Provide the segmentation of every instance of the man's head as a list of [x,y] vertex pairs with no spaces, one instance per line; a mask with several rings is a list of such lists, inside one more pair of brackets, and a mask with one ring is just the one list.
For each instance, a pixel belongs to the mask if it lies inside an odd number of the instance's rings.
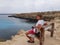
[[42,15],[40,14],[39,13],[36,17],[37,21],[38,20],[42,19]]

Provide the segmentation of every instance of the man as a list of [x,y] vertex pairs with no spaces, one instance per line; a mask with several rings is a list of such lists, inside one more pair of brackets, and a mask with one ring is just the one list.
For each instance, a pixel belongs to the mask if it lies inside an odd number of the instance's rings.
[[[34,38],[31,36],[34,35],[40,40],[40,35],[41,33],[44,37],[44,30],[42,30],[43,25],[46,25],[45,21],[42,19],[42,15],[40,14],[39,13],[36,17],[37,21],[38,20],[35,26],[33,27],[32,28],[32,29],[26,32],[26,36],[29,38],[28,42],[30,43],[34,43]],[[30,35],[30,36],[29,37],[29,35]]]

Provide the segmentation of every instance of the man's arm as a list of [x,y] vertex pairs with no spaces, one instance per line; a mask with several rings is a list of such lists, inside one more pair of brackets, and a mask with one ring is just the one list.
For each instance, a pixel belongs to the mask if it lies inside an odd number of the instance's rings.
[[43,26],[46,26],[48,24],[46,23],[45,22]]

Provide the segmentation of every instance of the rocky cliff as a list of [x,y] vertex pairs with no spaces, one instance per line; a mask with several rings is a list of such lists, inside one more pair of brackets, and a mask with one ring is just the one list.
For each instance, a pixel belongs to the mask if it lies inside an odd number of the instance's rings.
[[[39,45],[39,41],[36,37],[35,39],[35,43],[29,43],[27,42],[28,38],[25,36],[25,32],[27,31],[21,30],[14,36],[13,35],[11,40],[8,40],[4,42],[0,42],[0,45]],[[55,27],[56,29],[54,33],[54,37],[51,38],[50,35],[51,34],[47,31],[45,31],[45,38],[44,45],[60,45],[60,20],[56,19],[58,20],[53,20],[54,24],[55,22]]]

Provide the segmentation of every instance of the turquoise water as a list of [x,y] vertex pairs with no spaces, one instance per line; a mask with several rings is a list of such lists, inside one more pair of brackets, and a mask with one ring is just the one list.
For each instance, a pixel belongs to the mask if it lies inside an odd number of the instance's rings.
[[24,30],[28,30],[32,28],[30,27],[34,25],[35,24],[31,22],[27,22],[27,20],[15,18],[13,17],[8,17],[8,15],[0,15],[0,38],[9,39],[11,38],[11,36],[16,34],[19,30],[23,29]]

